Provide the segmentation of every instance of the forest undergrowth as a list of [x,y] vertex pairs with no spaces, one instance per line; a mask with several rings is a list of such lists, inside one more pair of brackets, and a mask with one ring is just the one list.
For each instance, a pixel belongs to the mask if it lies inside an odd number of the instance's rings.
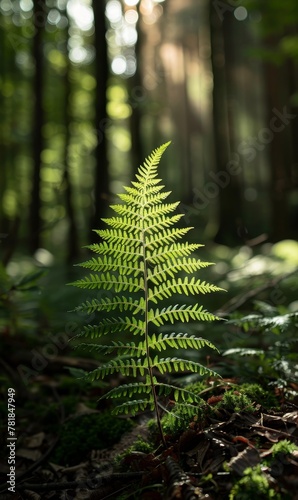
[[[295,498],[297,488],[298,454],[297,408],[298,404],[297,265],[293,248],[294,242],[285,241],[272,245],[268,243],[257,249],[246,247],[235,249],[219,246],[202,250],[218,262],[209,273],[209,278],[228,291],[224,303],[215,296],[207,306],[226,319],[225,323],[191,325],[197,333],[211,339],[219,347],[220,353],[199,351],[197,358],[221,376],[217,378],[201,378],[191,373],[175,373],[174,382],[197,392],[201,399],[196,416],[190,419],[180,410],[176,410],[170,395],[159,403],[168,448],[161,447],[151,412],[131,418],[111,416],[111,402],[98,400],[108,389],[119,384],[119,375],[112,375],[106,380],[87,385],[71,377],[67,367],[91,371],[98,363],[91,355],[87,357],[71,349],[68,340],[84,322],[84,317],[74,313],[65,313],[82,294],[63,285],[69,278],[53,268],[47,273],[35,267],[31,259],[12,261],[9,267],[1,272],[1,459],[1,498],[90,498],[149,499],[208,498],[247,499],[252,498]],[[16,473],[17,485],[15,494],[6,492],[7,456],[7,391],[11,386],[16,390]]]

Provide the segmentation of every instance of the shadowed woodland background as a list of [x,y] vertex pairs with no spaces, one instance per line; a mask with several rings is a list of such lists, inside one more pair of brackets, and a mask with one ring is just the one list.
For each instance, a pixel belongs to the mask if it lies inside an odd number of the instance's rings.
[[0,0],[0,39],[1,49],[0,86],[2,99],[0,121],[1,133],[0,206],[1,254],[5,265],[17,251],[33,255],[47,265],[53,260],[73,262],[79,257],[81,246],[93,240],[92,229],[100,227],[100,218],[106,215],[115,195],[129,182],[138,166],[154,147],[172,139],[172,145],[162,160],[160,175],[176,200],[182,200],[181,210],[186,214],[186,223],[195,226],[200,240],[232,245],[297,238],[298,232],[298,109],[298,5],[296,0],[273,1],[251,0],[236,1],[200,0]]
[[[112,216],[109,206],[120,201],[116,197],[133,178],[138,167],[155,147],[172,140],[159,165],[159,176],[170,192],[168,203],[180,200],[181,224],[195,227],[186,241],[205,244],[196,254],[200,260],[217,264],[199,271],[199,280],[213,283],[227,292],[188,296],[186,303],[200,305],[230,322],[192,322],[187,331],[211,340],[221,351],[188,349],[185,356],[213,369],[226,380],[261,384],[284,403],[287,396],[292,397],[297,432],[298,378],[297,348],[298,177],[298,0],[0,0],[0,381],[0,470],[0,497],[7,485],[7,388],[15,388],[18,444],[16,472],[28,474],[34,483],[57,481],[53,464],[79,464],[94,451],[108,448],[123,435],[128,420],[111,418],[111,407],[99,397],[123,380],[117,375],[90,385],[70,374],[68,368],[91,370],[107,360],[108,351],[88,353],[69,341],[88,325],[102,320],[106,311],[86,314],[76,307],[82,302],[113,297],[113,290],[103,289],[85,290],[65,285],[84,276],[82,269],[72,265],[89,258],[85,246],[98,240],[92,229],[101,229],[101,218]],[[232,449],[232,440],[221,446],[216,435],[212,460]],[[181,321],[159,327],[159,333],[181,333]],[[270,497],[287,498],[274,475]],[[280,478],[290,483],[298,471],[297,454],[295,472],[281,469]],[[192,383],[191,374],[181,371],[174,376],[183,384]],[[81,467],[77,473],[59,476],[59,480],[81,478]],[[281,437],[285,437],[290,420],[280,421]],[[170,297],[174,308],[182,302],[181,292]],[[264,453],[264,475],[267,482],[268,453]],[[124,331],[125,342],[135,338],[131,331]],[[224,468],[224,491],[231,487]],[[268,450],[277,439],[275,430],[267,445]],[[104,339],[114,343],[113,328]],[[241,428],[235,423],[235,435],[242,439]],[[254,487],[246,498],[266,498],[256,496]],[[210,387],[198,390],[209,398]],[[195,449],[196,457],[204,457],[209,444],[201,454]],[[223,423],[231,422],[224,408]],[[231,440],[230,427],[225,437]],[[134,498],[141,498],[136,488]]]

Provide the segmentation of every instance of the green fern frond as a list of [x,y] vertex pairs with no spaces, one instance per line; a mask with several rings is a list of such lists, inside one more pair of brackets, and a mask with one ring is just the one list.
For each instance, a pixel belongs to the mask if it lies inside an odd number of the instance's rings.
[[144,343],[140,343],[136,346],[134,342],[132,342],[125,344],[120,341],[112,341],[111,345],[105,345],[89,343],[81,343],[73,348],[79,348],[83,350],[87,350],[90,352],[96,352],[104,354],[110,354],[116,351],[118,356],[123,356],[128,354],[131,355],[144,355],[146,351]]
[[183,281],[180,277],[175,282],[175,280],[164,282],[158,287],[157,286],[149,290],[149,301],[156,303],[165,298],[169,298],[174,294],[179,294],[190,295],[188,294],[196,295],[200,293],[203,294],[209,293],[217,291],[223,291],[223,289],[211,284],[204,282],[206,281],[197,280],[193,277],[190,281],[188,277],[185,277]]
[[148,321],[153,323],[154,325],[159,326],[163,325],[167,322],[173,323],[176,321],[185,322],[189,322],[190,320],[205,321],[212,321],[221,319],[211,313],[203,309],[203,306],[199,306],[196,304],[193,306],[181,305],[170,306],[159,311],[159,309],[150,309],[148,313]]
[[194,393],[185,389],[169,384],[161,383],[156,381],[156,387],[158,388],[159,396],[165,395],[168,396],[171,394],[172,399],[176,402],[182,401],[188,403],[195,403],[199,404],[204,402],[204,400]]
[[193,273],[201,268],[205,268],[214,264],[210,262],[205,262],[192,258],[193,259],[183,257],[180,261],[175,262],[175,261],[170,260],[166,263],[162,262],[164,263],[157,265],[153,273],[149,268],[148,271],[148,280],[157,285],[160,283],[165,281],[168,277],[167,275],[174,279],[175,274],[181,271],[188,273]]
[[117,318],[107,318],[103,320],[97,325],[85,325],[82,330],[73,338],[86,337],[93,339],[99,338],[110,333],[121,333],[125,331],[129,331],[134,335],[143,335],[145,331],[145,322],[141,320],[134,317],[130,318],[126,317],[121,317]]
[[115,373],[119,373],[126,377],[131,376],[135,377],[138,375],[144,376],[145,370],[149,367],[146,364],[146,359],[145,361],[140,358],[135,361],[133,358],[125,360],[122,360],[118,358],[100,366],[94,370],[86,374],[85,379],[92,382],[96,380],[105,378],[107,375],[111,375]]
[[127,397],[132,398],[136,394],[151,394],[151,389],[152,391],[150,380],[145,383],[144,381],[141,385],[139,382],[127,384],[123,384],[120,386],[114,388],[107,393],[98,400],[105,398],[112,398],[110,399]]
[[148,343],[149,347],[158,351],[165,350],[169,347],[177,349],[186,349],[190,348],[195,349],[200,349],[206,346],[210,348],[218,351],[218,350],[211,341],[208,340],[201,337],[197,337],[194,335],[190,335],[186,333],[178,333],[174,332],[170,334],[162,334],[149,336]]
[[[84,247],[98,254],[104,255],[109,254],[112,256],[120,257],[126,260],[126,262],[136,262],[142,257],[142,253],[135,251],[133,253],[131,248],[126,246],[126,247],[122,244],[116,245],[118,244],[110,245],[105,242],[99,244],[94,244]],[[74,283],[69,283],[72,284]]]
[[151,251],[156,248],[159,248],[165,244],[166,245],[173,242],[179,238],[182,238],[186,234],[193,228],[189,227],[185,228],[165,229],[156,234],[152,234],[147,231],[148,234],[146,243],[146,247]]
[[[144,201],[139,198],[140,199],[135,199],[132,195],[123,193],[118,195],[121,200],[125,202],[129,205],[135,207],[137,210],[142,209]],[[169,192],[165,192],[153,195],[148,195],[146,198],[146,204],[148,207],[153,205],[157,205],[158,204],[168,197],[171,193],[170,190]]]
[[117,261],[117,259],[108,258],[104,255],[103,258],[93,258],[78,265],[81,267],[89,269],[93,271],[100,272],[113,271],[117,271],[121,274],[128,275],[133,274],[135,278],[137,276],[143,272],[143,266],[136,267],[127,265],[123,265],[121,260]]
[[158,369],[161,374],[175,372],[182,372],[189,371],[194,373],[198,373],[201,375],[207,375],[210,377],[215,376],[219,376],[214,371],[204,366],[199,363],[190,360],[173,357],[173,358],[167,357],[169,358],[160,358],[159,359],[157,355],[153,360],[150,360],[150,364],[155,368]]
[[[155,410],[160,432],[164,442],[158,407],[158,396],[170,397],[178,404],[183,403],[187,411],[191,412],[199,402],[199,398],[182,388],[160,382],[154,373],[161,374],[189,371],[204,376],[217,376],[214,371],[194,361],[177,357],[160,358],[154,353],[171,349],[200,349],[206,346],[212,349],[217,349],[210,341],[187,333],[177,333],[165,334],[157,330],[165,324],[184,323],[191,321],[212,321],[220,319],[197,303],[190,305],[182,304],[169,305],[165,302],[177,295],[194,295],[196,302],[198,295],[222,291],[219,287],[196,278],[194,273],[213,264],[199,260],[194,254],[202,245],[180,241],[194,228],[177,226],[183,214],[174,213],[180,202],[165,203],[171,192],[165,191],[162,180],[158,178],[158,164],[169,142],[154,150],[139,168],[133,181],[119,197],[122,203],[110,206],[117,216],[102,219],[108,228],[94,231],[103,241],[86,246],[89,250],[97,255],[78,265],[90,271],[89,275],[71,284],[82,289],[108,291],[108,295],[89,299],[76,307],[75,311],[98,315],[97,324],[85,325],[76,336],[77,341],[82,338],[89,339],[81,347],[112,358],[84,376],[88,380],[93,381],[117,373],[136,380],[111,390],[106,396],[121,402],[115,407],[115,413],[135,414],[146,409]],[[137,395],[143,398],[122,402],[123,399],[133,398]],[[116,339],[103,342],[107,335]],[[139,341],[131,342],[132,336]],[[116,317],[110,317],[113,310]],[[153,326],[158,332],[152,332]]]
[[87,314],[91,314],[95,312],[107,311],[109,312],[119,308],[119,312],[130,311],[134,314],[137,314],[143,311],[144,307],[144,300],[142,296],[138,301],[133,299],[130,297],[120,297],[116,296],[110,299],[92,299],[92,301],[87,301],[76,307],[73,311],[82,312],[86,312]]
[[147,409],[152,410],[150,411],[154,410],[154,401],[152,397],[150,399],[144,400],[145,399],[139,400],[135,400],[126,402],[119,405],[115,407],[112,411],[112,413],[116,415],[121,414],[131,415],[134,416],[139,413],[144,411]]
[[165,246],[156,252],[152,253],[147,250],[146,257],[151,264],[157,264],[161,263],[168,262],[169,259],[173,260],[190,255],[192,253],[199,248],[203,246],[203,245],[198,244],[178,243],[174,243],[170,246]]
[[138,247],[140,248],[142,243],[140,238],[141,234],[139,230],[137,233],[135,229],[134,236],[124,233],[119,229],[107,229],[105,230],[95,230],[94,232],[104,240],[111,244],[115,244],[113,243],[124,245],[132,251]]
[[[142,189],[143,187],[141,183],[136,184],[139,187],[131,187],[125,186],[124,188],[126,192],[133,196],[134,200],[140,200],[142,203],[143,197]],[[161,191],[165,186],[161,185],[156,185],[154,186],[150,185],[152,186],[147,186],[146,193],[149,197],[153,195],[155,195]],[[157,179],[155,182],[158,183]]]
[[78,280],[72,283],[71,284],[80,288],[91,289],[100,289],[109,290],[113,289],[117,292],[128,290],[129,292],[144,291],[144,283],[142,278],[137,281],[136,279],[123,277],[120,273],[117,277],[114,275],[107,272],[106,274],[102,274],[98,275],[91,274],[84,279]]

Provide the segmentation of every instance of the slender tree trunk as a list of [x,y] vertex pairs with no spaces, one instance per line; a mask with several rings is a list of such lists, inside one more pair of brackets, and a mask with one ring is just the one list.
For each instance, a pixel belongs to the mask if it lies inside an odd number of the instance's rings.
[[[1,123],[5,125],[5,129],[1,135],[1,157],[0,180],[0,200],[3,201],[3,196],[7,187],[8,179],[9,155],[8,137],[13,135],[7,129],[11,121],[8,102],[8,97],[3,99],[0,109],[0,115]],[[4,29],[0,29],[0,38],[2,50],[1,51],[1,62],[0,69],[1,79],[5,84],[9,77],[10,71],[9,63],[11,60],[8,53],[8,37]],[[2,203],[0,203],[0,243],[1,247],[0,250],[2,251],[8,234],[9,226],[9,221],[4,211],[4,207]]]
[[[145,156],[142,145],[141,133],[142,111],[141,107],[142,105],[140,98],[143,94],[143,88],[141,64],[141,54],[143,34],[138,21],[137,27],[138,37],[135,47],[136,67],[136,71],[134,75],[128,79],[129,94],[132,111],[130,119],[131,143],[131,153],[132,171],[136,172],[139,166],[143,161]],[[140,16],[138,5],[137,6],[137,11]]]
[[[289,223],[288,194],[290,187],[290,182],[289,161],[288,154],[290,146],[290,123],[283,131],[274,134],[269,146],[270,176],[271,174],[270,185],[271,209],[271,238],[276,241],[289,237]],[[285,92],[284,75],[285,67],[280,67],[269,62],[265,63],[265,74],[267,93],[267,123],[272,119],[273,109],[277,109],[282,113],[283,108],[287,105],[287,92]],[[290,110],[289,105],[286,110]]]
[[106,107],[107,103],[106,93],[107,89],[107,83],[109,72],[108,63],[106,35],[105,13],[105,1],[93,0],[93,5],[95,29],[95,48],[96,52],[95,73],[97,83],[95,103],[96,109],[96,126],[98,138],[95,154],[96,161],[94,183],[94,212],[91,218],[91,240],[95,239],[92,229],[97,229],[101,227],[101,219],[105,214],[107,209],[109,196],[109,176],[107,152],[106,127],[108,123],[108,119]]
[[[210,7],[210,28],[211,50],[211,59],[213,75],[213,122],[216,168],[217,173],[222,172],[227,172],[227,166],[232,159],[231,153],[233,152],[231,141],[232,120],[231,115],[231,110],[228,109],[229,101],[228,103],[229,68],[225,67],[229,64],[228,57],[232,56],[228,53],[230,48],[227,44],[229,34],[227,28],[222,25],[227,22],[228,13],[222,22],[211,2]],[[209,195],[214,198],[218,190],[218,230],[215,238],[215,242],[227,244],[239,243],[238,230],[240,201],[239,180],[236,176],[225,176],[224,184],[213,182],[213,192]]]
[[41,205],[40,190],[41,155],[43,148],[43,144],[42,129],[44,121],[43,98],[43,28],[44,26],[41,15],[44,11],[45,7],[45,0],[34,0],[33,13],[33,20],[35,29],[35,33],[33,39],[33,56],[35,64],[35,72],[33,88],[35,100],[33,114],[33,139],[32,143],[33,151],[33,171],[29,219],[29,227],[30,239],[29,243],[31,252],[33,252],[40,246],[41,240],[41,222],[40,211]]
[[68,234],[68,241],[67,262],[72,263],[77,257],[79,253],[78,235],[73,198],[73,190],[69,167],[69,154],[68,156],[70,137],[70,103],[69,103],[71,91],[70,82],[70,65],[69,58],[67,58],[67,65],[64,79],[65,83],[65,96],[64,101],[65,105],[64,112],[65,136],[64,151],[64,164],[63,179],[65,186],[65,195],[66,211],[68,218],[69,225]]

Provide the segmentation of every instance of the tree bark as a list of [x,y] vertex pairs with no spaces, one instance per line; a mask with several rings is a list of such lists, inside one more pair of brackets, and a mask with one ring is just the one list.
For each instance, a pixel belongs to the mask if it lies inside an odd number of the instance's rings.
[[41,155],[43,148],[43,142],[42,129],[44,122],[43,95],[43,34],[44,24],[45,0],[34,0],[33,11],[33,21],[35,29],[35,33],[33,39],[33,57],[35,64],[35,73],[33,85],[35,101],[33,113],[33,136],[32,145],[33,169],[31,197],[29,212],[29,230],[30,236],[29,245],[32,253],[36,251],[40,246],[41,242],[41,220],[40,211],[41,207],[40,190],[40,185],[41,181],[40,177],[41,169]]
[[65,105],[64,114],[65,131],[64,156],[64,164],[63,179],[65,186],[65,194],[66,214],[67,212],[69,226],[68,231],[68,239],[67,243],[68,247],[67,254],[67,262],[72,263],[77,257],[79,253],[78,234],[75,213],[75,209],[73,201],[73,188],[70,175],[69,166],[69,156],[68,154],[70,138],[70,104],[69,102],[71,91],[69,76],[70,70],[70,64],[68,56],[67,59],[67,65],[64,79],[65,83],[65,96],[64,101]]
[[[291,124],[285,130],[274,134],[269,146],[270,178],[270,188],[271,208],[270,212],[271,220],[271,227],[270,236],[273,241],[277,241],[289,237],[289,221],[288,198],[288,193],[290,189],[290,174],[289,159]],[[269,124],[273,114],[273,109],[277,109],[282,113],[283,108],[287,104],[286,100],[287,94],[285,90],[284,77],[285,67],[280,67],[270,62],[265,62],[265,76],[267,92],[267,121]],[[286,110],[290,110],[289,105]]]
[[[231,45],[227,45],[229,40],[231,27],[223,24],[229,22],[230,13],[227,13],[222,22],[213,6],[211,2],[210,9],[210,29],[211,51],[211,59],[213,75],[213,127],[216,167],[217,172],[227,172],[227,166],[233,158],[230,152],[233,152],[232,145],[232,123],[231,110],[229,110],[229,92],[228,87],[231,82],[229,81],[230,71],[229,62]],[[239,242],[239,237],[238,230],[241,223],[241,214],[239,210],[241,206],[241,200],[239,186],[239,179],[235,176],[228,176],[227,173],[225,184],[221,186],[220,184],[216,187],[214,182],[214,193],[218,192],[218,229],[215,239],[216,242],[224,244],[233,244]]]
[[97,145],[95,151],[95,157],[96,161],[94,179],[94,210],[91,219],[90,229],[91,233],[91,240],[95,240],[93,229],[100,229],[102,226],[101,218],[105,215],[107,209],[109,197],[109,173],[107,151],[106,129],[108,124],[108,119],[106,106],[107,102],[106,91],[109,72],[108,63],[106,34],[105,13],[105,1],[93,0],[93,6],[95,30],[95,38],[94,43],[96,52],[95,71],[95,75],[97,83],[95,100],[96,112]]

